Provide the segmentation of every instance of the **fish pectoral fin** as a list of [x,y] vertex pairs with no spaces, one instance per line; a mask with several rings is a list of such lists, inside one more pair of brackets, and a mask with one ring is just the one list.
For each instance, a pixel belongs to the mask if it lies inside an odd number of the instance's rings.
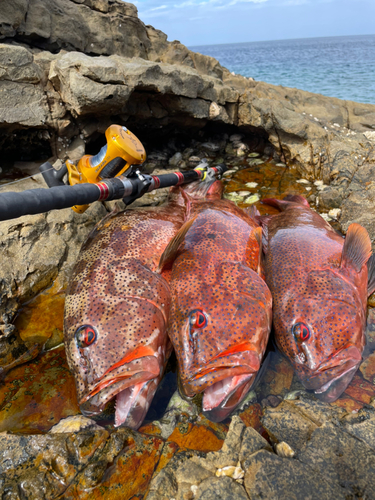
[[363,267],[371,257],[372,250],[371,249],[371,242],[367,230],[357,223],[352,223],[348,229],[344,243],[341,259],[340,268],[349,267],[354,268],[357,273],[359,273]]
[[368,261],[367,260],[368,274],[368,296],[370,296],[375,290],[375,254],[372,254]]
[[175,259],[179,248],[185,237],[188,231],[196,219],[197,215],[184,224],[177,233],[174,237],[168,244],[160,258],[159,264],[155,272],[161,274],[162,270],[171,265]]

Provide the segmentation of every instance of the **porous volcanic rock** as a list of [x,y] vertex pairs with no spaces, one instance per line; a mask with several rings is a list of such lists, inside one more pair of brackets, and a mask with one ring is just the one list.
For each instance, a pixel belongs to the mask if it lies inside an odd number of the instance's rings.
[[[152,500],[165,500],[169,498],[248,498],[252,500],[266,498],[290,498],[294,500],[304,500],[308,498],[375,498],[373,475],[375,460],[374,446],[372,437],[375,418],[375,409],[371,405],[351,415],[342,410],[307,397],[292,401],[287,401],[277,412],[271,407],[266,407],[263,421],[265,428],[270,429],[270,440],[274,445],[282,439],[296,446],[296,451],[283,456],[276,454],[268,442],[252,428],[245,428],[238,417],[233,417],[224,445],[219,452],[187,455],[180,452],[175,455],[164,469],[155,473],[151,481],[148,498]],[[240,457],[237,467],[233,467],[234,460]],[[301,439],[295,437],[299,427]],[[297,422],[295,418],[298,413],[301,417]],[[284,418],[288,413],[291,418]]]

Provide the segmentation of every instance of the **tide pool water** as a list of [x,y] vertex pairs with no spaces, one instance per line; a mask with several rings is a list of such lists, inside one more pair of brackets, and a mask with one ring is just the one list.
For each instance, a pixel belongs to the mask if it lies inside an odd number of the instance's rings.
[[214,57],[225,67],[238,74],[276,85],[291,87],[342,99],[375,104],[375,35],[360,36],[329,37],[256,42],[216,45],[211,45],[188,47],[193,51]]

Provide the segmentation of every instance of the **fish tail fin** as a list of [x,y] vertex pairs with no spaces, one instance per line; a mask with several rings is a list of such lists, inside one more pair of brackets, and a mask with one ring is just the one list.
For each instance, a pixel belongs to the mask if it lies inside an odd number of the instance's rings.
[[375,290],[375,254],[372,254],[368,261],[367,260],[368,274],[368,296],[372,294]]
[[361,272],[362,267],[367,263],[371,256],[372,251],[371,248],[371,242],[367,230],[362,226],[356,223],[351,223],[347,231],[342,252],[340,268],[347,267],[354,268],[357,273]]
[[301,195],[288,195],[282,200],[271,198],[262,199],[260,203],[269,205],[283,211],[292,204],[302,205],[309,208],[310,206],[306,198]]

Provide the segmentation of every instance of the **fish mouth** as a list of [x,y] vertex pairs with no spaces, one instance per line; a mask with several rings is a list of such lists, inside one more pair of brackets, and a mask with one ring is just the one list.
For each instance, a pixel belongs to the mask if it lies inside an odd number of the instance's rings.
[[210,386],[204,391],[202,405],[203,414],[210,420],[214,422],[220,422],[226,419],[237,407],[242,401],[249,391],[255,380],[255,372],[242,375],[227,377]]
[[[203,412],[209,419],[215,422],[219,422],[225,419],[241,402],[246,395],[255,380],[255,376],[260,367],[260,359],[258,353],[253,350],[245,350],[241,351],[241,347],[236,347],[235,352],[231,349],[220,354],[215,357],[207,364],[184,380],[181,376],[181,380],[183,387],[183,391],[188,398],[203,392]],[[227,356],[225,352],[233,352]]]
[[358,369],[359,363],[348,369],[338,376],[332,379],[320,388],[315,390],[314,393],[318,399],[324,402],[330,403],[336,401],[345,390],[353,378],[355,373]]
[[241,351],[237,350],[236,352],[227,355],[225,351],[216,356],[209,362],[204,365],[199,366],[197,370],[185,377],[181,373],[181,379],[184,391],[187,397],[191,397],[206,390],[206,388],[226,378],[248,374],[257,373],[260,367],[260,358],[258,354],[255,350],[245,350]]
[[300,378],[306,389],[313,390],[317,398],[325,402],[332,402],[338,399],[345,390],[351,381],[362,360],[362,356],[358,348],[352,345],[341,350],[334,356],[320,365],[316,371],[315,370],[311,376]]
[[[123,365],[123,371],[114,375],[109,373],[96,383],[89,393],[83,396],[79,404],[82,414],[89,417],[100,414],[108,402],[116,397],[115,426],[126,425],[131,428],[136,429],[140,426],[147,411],[162,375],[162,370],[156,357],[152,356],[147,357],[137,359],[130,363]],[[142,365],[148,369],[143,371],[138,365],[138,372],[131,368],[138,361],[142,361]]]

